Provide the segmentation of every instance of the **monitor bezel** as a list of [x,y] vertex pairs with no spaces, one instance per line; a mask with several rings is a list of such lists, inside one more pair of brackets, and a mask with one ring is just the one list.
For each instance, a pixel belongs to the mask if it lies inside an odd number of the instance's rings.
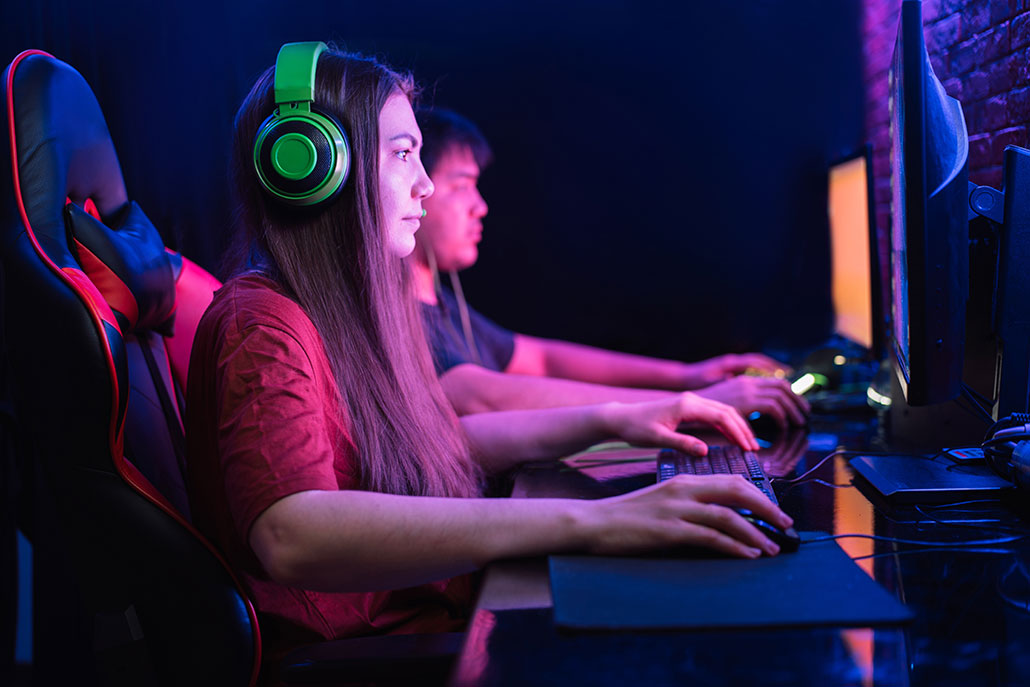
[[888,343],[889,320],[884,313],[883,271],[879,251],[878,229],[876,217],[875,187],[873,169],[873,145],[867,141],[856,150],[831,160],[827,166],[828,173],[838,166],[863,158],[865,163],[866,199],[868,223],[868,237],[870,264],[870,288],[872,327],[872,346],[868,352],[873,360],[885,360]]

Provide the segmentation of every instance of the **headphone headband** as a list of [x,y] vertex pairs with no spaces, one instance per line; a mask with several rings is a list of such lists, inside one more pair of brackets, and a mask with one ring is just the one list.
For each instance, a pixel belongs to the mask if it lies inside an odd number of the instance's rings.
[[324,42],[300,42],[284,44],[279,50],[276,61],[274,83],[274,99],[277,106],[292,103],[310,103],[314,101],[314,88],[318,57],[329,48]]

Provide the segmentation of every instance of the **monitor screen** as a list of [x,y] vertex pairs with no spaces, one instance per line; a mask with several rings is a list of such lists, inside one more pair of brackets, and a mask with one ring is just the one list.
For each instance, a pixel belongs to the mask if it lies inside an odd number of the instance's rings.
[[909,297],[906,242],[905,201],[905,169],[902,163],[903,157],[897,153],[903,149],[904,111],[896,112],[897,108],[892,108],[892,117],[897,120],[897,125],[891,127],[891,218],[890,254],[891,284],[891,330],[896,362],[900,367],[902,375],[907,383],[910,379],[909,365],[910,355],[909,322]]
[[829,171],[828,188],[828,203],[831,257],[831,289],[835,320],[835,333],[872,351],[878,343],[874,337],[872,248],[870,244],[870,228],[868,160],[864,154],[832,166]]

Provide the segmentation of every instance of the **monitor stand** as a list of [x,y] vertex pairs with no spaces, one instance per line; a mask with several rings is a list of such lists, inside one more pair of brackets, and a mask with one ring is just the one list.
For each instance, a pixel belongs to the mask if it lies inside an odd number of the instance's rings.
[[849,463],[860,479],[859,485],[871,487],[884,501],[891,505],[936,504],[958,503],[969,500],[992,498],[1001,498],[1014,488],[1013,484],[997,475],[985,463],[969,464],[958,464],[943,456],[932,458],[914,455],[899,454],[895,455],[868,455],[855,457]]

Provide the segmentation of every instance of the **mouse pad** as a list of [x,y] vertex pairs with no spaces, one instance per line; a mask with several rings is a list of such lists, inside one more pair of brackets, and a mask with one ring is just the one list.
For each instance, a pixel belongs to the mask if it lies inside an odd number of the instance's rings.
[[[802,626],[841,626],[862,627],[899,624],[912,621],[912,613],[859,568],[834,541],[804,543],[796,553],[752,560],[719,558],[643,558],[587,556],[549,556],[550,578],[556,624],[560,627],[597,630],[649,629],[657,630]],[[825,533],[802,533],[803,540],[815,538]]]

